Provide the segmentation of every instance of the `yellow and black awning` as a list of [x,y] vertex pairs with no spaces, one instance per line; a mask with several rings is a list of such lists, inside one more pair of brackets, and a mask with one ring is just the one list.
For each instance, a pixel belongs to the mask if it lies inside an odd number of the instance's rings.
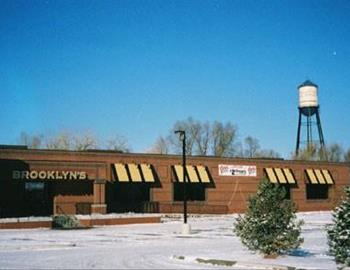
[[326,184],[330,185],[334,184],[334,181],[329,171],[330,170],[322,169],[306,169],[306,173],[310,184]]
[[151,167],[151,165],[147,164],[142,164],[140,165],[143,176],[145,182],[155,182],[155,177]]
[[[188,180],[187,182],[192,183],[210,183],[210,178],[206,167],[201,165],[196,166],[190,165],[186,165],[186,171],[185,169],[186,176]],[[176,181],[180,183],[183,183],[183,166],[181,165],[173,165],[173,170],[175,174]]]
[[155,181],[155,177],[154,173],[150,164],[140,164],[130,163],[126,164],[118,163],[113,164],[113,165],[116,176],[116,180],[119,182],[125,182],[140,183],[144,182],[149,183],[154,183]]
[[129,176],[127,172],[127,170],[124,164],[118,163],[116,164],[114,164],[115,174],[116,172],[117,180],[120,182],[129,182]]
[[296,182],[295,178],[292,172],[289,168],[265,168],[265,171],[270,182],[273,183],[278,184],[276,183],[283,184],[295,184]]

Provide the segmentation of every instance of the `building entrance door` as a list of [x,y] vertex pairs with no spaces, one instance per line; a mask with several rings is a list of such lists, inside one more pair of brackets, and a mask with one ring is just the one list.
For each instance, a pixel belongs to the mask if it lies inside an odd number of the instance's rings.
[[117,213],[130,212],[134,212],[138,213],[141,212],[145,212],[145,207],[150,204],[150,188],[149,184],[141,183],[108,183],[106,191],[107,212],[110,213],[114,212]]
[[24,205],[24,214],[27,216],[48,216],[53,214],[53,205],[52,199],[50,195],[50,183],[40,182],[25,182]]

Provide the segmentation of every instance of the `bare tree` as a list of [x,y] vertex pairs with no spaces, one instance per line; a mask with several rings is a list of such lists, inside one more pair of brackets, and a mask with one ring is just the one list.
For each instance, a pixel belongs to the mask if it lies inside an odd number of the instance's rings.
[[179,139],[178,135],[174,133],[177,130],[184,130],[186,133],[186,151],[187,155],[204,155],[229,156],[233,156],[235,152],[235,144],[237,129],[232,123],[228,123],[224,124],[220,122],[215,122],[211,124],[208,121],[203,123],[199,121],[195,120],[191,116],[186,120],[176,122],[170,132],[166,140],[169,144],[174,153],[182,153],[182,143]]
[[115,136],[108,140],[107,143],[107,149],[116,151],[125,152],[130,152],[130,148],[131,149],[126,138],[122,136],[118,135],[115,135]]
[[238,157],[240,158],[245,157],[244,148],[242,142],[238,141],[240,142],[235,143],[235,153],[234,157]]
[[202,124],[198,123],[198,132],[196,138],[195,136],[196,149],[196,153],[199,155],[205,156],[209,154],[210,142],[211,132],[210,127],[210,123],[208,122],[206,122]]
[[98,143],[96,137],[90,132],[85,132],[83,133],[78,135],[74,135],[72,139],[73,141],[73,150],[83,151],[84,150],[93,149],[97,149],[98,147]]
[[247,148],[245,152],[241,142],[237,142],[237,127],[230,122],[224,123],[217,121],[211,123],[207,121],[203,123],[190,117],[185,120],[176,122],[170,131],[168,137],[159,137],[155,143],[150,149],[149,152],[158,153],[171,153],[169,152],[180,154],[182,151],[182,143],[178,136],[174,131],[179,130],[184,130],[186,133],[186,151],[187,155],[203,155],[201,156],[211,155],[223,157],[241,157],[245,156],[250,157],[266,157],[277,158],[281,157],[278,153],[272,150],[260,150],[259,140],[249,135],[245,140]]
[[[73,150],[82,151],[92,149],[99,149],[100,147],[98,140],[94,134],[90,131],[85,131],[78,133],[73,133],[69,131],[61,131],[51,136],[47,136],[44,141],[44,135],[34,135],[32,136],[22,131],[18,140],[20,144],[26,145],[30,148],[40,148],[40,147],[48,149],[65,150]],[[126,139],[121,136],[117,135],[107,141],[107,149],[125,152],[130,152],[130,147]]]
[[161,136],[159,137],[158,137],[156,141],[152,147],[148,150],[147,151],[148,153],[159,154],[169,154],[170,144],[168,139]]
[[190,145],[189,144],[192,154],[193,154],[197,153],[198,145],[198,139],[200,136],[202,125],[199,121],[196,121],[191,118],[188,119],[187,128],[187,136],[189,137],[188,141]]
[[62,131],[55,135],[54,135],[47,140],[46,147],[49,149],[72,150],[76,150],[81,151],[91,149],[97,149],[98,147],[98,143],[96,137],[90,132],[86,131],[79,134],[73,134],[70,132],[66,131]]
[[44,137],[44,136],[40,134],[38,135],[30,135],[27,133],[23,131],[22,131],[18,140],[19,144],[24,145],[25,145],[29,148],[34,149],[39,149],[42,145]]
[[260,151],[260,145],[258,139],[255,138],[251,136],[247,136],[244,141],[245,143],[246,148],[244,152],[244,156],[250,158],[258,156],[260,156],[259,149]]
[[236,137],[236,133],[237,129],[236,128],[233,124],[229,122],[224,125],[220,122],[215,121],[213,124],[212,129],[212,149],[214,156],[220,156],[220,157],[224,156],[228,157],[230,156],[234,156],[235,151],[234,150],[234,145]]
[[259,151],[256,155],[256,157],[265,158],[279,158],[281,157],[279,153],[271,149],[263,149]]
[[181,153],[182,151],[182,144],[178,136],[175,132],[177,130],[184,130],[186,133],[186,151],[187,155],[191,155],[194,154],[195,140],[196,136],[198,136],[200,123],[196,121],[194,121],[192,117],[190,117],[186,120],[182,121],[177,121],[171,131],[168,137],[169,141],[173,148],[175,153]]
[[322,150],[314,144],[311,144],[304,148],[300,149],[298,155],[294,155],[293,158],[299,160],[304,160],[315,161],[320,160],[321,153],[324,150]]
[[344,161],[346,162],[350,162],[350,147],[344,154]]
[[73,148],[73,137],[70,132],[65,131],[63,131],[53,136],[47,140],[46,144],[46,148],[49,149],[72,150]]
[[335,162],[340,162],[345,160],[346,158],[346,154],[344,154],[344,150],[341,145],[337,144],[336,142],[325,147],[321,147],[315,144],[310,145],[299,152],[298,156],[293,155],[293,158],[300,160],[326,161]]
[[339,144],[335,143],[333,144],[332,144],[327,147],[326,146],[327,160],[330,161],[334,162],[338,162],[342,161],[342,159],[344,155],[344,151],[342,147]]

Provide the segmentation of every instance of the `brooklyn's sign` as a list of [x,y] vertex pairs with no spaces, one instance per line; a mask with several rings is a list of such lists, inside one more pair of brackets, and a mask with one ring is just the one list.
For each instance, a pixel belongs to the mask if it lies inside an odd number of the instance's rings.
[[87,178],[87,173],[83,171],[46,171],[40,170],[42,171],[32,170],[30,171],[26,170],[20,171],[15,169],[12,173],[12,178],[15,180],[86,180]]

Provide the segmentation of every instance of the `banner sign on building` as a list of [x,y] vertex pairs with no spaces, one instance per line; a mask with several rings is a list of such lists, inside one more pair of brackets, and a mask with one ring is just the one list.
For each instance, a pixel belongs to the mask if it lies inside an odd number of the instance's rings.
[[237,176],[256,177],[257,175],[257,170],[256,166],[246,165],[218,165],[219,172],[219,176]]

